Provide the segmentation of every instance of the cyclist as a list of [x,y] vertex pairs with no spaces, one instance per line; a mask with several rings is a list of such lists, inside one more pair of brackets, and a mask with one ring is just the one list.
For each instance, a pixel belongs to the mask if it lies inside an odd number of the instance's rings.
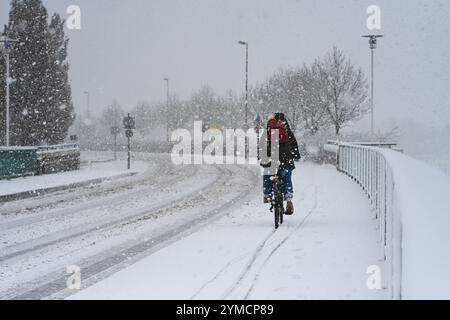
[[[294,196],[294,190],[292,180],[292,173],[295,168],[295,161],[300,160],[300,156],[298,144],[294,134],[291,129],[287,120],[283,113],[269,114],[267,126],[267,154],[270,159],[271,147],[271,134],[272,130],[278,130],[279,134],[279,165],[277,175],[280,176],[283,182],[283,188],[284,198],[287,203],[285,215],[292,215],[294,212],[294,206],[292,201]],[[270,203],[271,197],[272,183],[270,179],[272,175],[264,175],[263,181],[264,203]],[[264,168],[271,165],[270,160],[269,159],[269,163],[260,163]]]

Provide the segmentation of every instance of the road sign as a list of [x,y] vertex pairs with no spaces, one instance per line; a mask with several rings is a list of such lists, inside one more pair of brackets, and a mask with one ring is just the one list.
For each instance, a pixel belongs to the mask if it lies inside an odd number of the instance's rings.
[[128,116],[123,119],[123,124],[125,129],[130,130],[134,130],[135,128],[135,119],[128,114]]
[[112,126],[111,129],[111,135],[115,136],[119,134],[120,132],[120,127],[116,126]]
[[126,130],[126,137],[128,138],[132,138],[134,134],[135,133],[131,130],[130,129]]

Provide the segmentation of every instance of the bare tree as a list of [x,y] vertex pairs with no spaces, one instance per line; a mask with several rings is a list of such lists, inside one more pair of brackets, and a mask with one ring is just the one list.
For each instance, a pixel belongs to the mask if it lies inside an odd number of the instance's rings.
[[120,105],[117,100],[114,100],[112,104],[111,104],[104,110],[100,119],[100,121],[105,130],[109,132],[111,128],[111,127],[115,126],[116,127],[122,127],[122,121],[125,114],[125,113]]
[[326,90],[321,90],[321,99],[326,102],[328,115],[335,128],[335,132],[338,137],[341,129],[350,122],[358,120],[369,111],[367,100],[368,94],[368,87],[367,80],[361,68],[355,67],[349,59],[345,57],[344,53],[335,46],[324,60],[318,63],[320,77],[320,81],[326,83],[326,86],[321,86]]
[[162,132],[165,127],[166,122],[164,117],[166,108],[166,102],[151,103],[146,101],[140,101],[132,111],[131,113],[135,116],[136,120],[136,130],[143,136],[154,135],[154,129],[161,129],[161,134],[161,138],[165,137]]
[[323,98],[323,92],[326,92],[326,82],[321,81],[319,65],[317,61],[310,66],[305,65],[298,71],[299,77],[299,87],[301,90],[301,104],[303,127],[310,135],[314,136],[322,129],[329,127],[330,123],[327,107],[327,100]]
[[[240,97],[231,90],[228,90],[224,96],[217,96],[217,106],[221,111],[220,124],[225,127],[230,128],[243,128],[245,121],[245,109],[243,108],[245,99],[245,95],[244,94]],[[250,95],[249,100],[249,120],[253,114],[254,116],[253,107],[254,103]]]
[[298,85],[298,75],[295,70],[291,68],[281,69],[274,73],[271,77],[261,84],[252,89],[251,97],[250,101],[255,105],[260,116],[268,114],[272,112],[283,112],[289,118],[292,130],[295,132],[299,127],[302,121],[301,106],[301,89]]
[[284,112],[290,122],[292,130],[295,132],[301,127],[303,116],[303,105],[305,93],[303,89],[300,70],[292,68],[288,68],[280,71],[277,78],[274,79],[280,84],[280,91],[279,106],[278,110]]

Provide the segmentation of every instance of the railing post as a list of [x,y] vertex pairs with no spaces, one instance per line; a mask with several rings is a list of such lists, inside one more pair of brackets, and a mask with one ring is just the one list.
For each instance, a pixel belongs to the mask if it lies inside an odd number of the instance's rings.
[[357,179],[360,184],[361,184],[361,159],[360,150],[358,147],[357,152]]
[[366,192],[368,198],[370,198],[369,191],[369,174],[368,176],[369,170],[368,154],[369,155],[368,149],[364,149],[365,166],[364,171],[365,169],[365,175],[364,173],[365,178]]
[[374,203],[373,186],[374,177],[375,171],[374,173],[373,158],[373,152],[374,151],[370,150],[369,157],[369,190],[372,207],[373,210],[374,208]]
[[362,185],[362,172],[363,162],[362,149],[360,148],[358,148],[358,156],[359,160],[358,165],[358,170],[359,172],[358,179],[361,185]]
[[368,190],[367,186],[368,184],[367,182],[368,178],[367,174],[368,170],[367,153],[367,149],[364,148],[363,151],[363,175],[365,190],[367,196],[368,198]]
[[380,173],[379,160],[378,153],[376,153],[375,156],[375,173],[376,171],[375,179],[374,184],[375,182],[375,207],[376,217],[378,218],[379,211],[378,213],[378,211],[380,207],[380,202],[379,204],[380,197],[380,193],[379,186],[378,181],[379,183]]
[[357,159],[356,154],[355,147],[352,147],[352,176],[356,182],[357,179]]
[[348,147],[349,156],[350,162],[349,167],[349,171],[348,169],[350,177],[354,178],[353,177],[353,149],[352,147]]
[[373,190],[372,186],[373,180],[373,173],[374,175],[373,168],[373,163],[372,159],[373,155],[373,151],[371,149],[369,152],[369,190],[371,201],[372,207],[373,209]]
[[361,174],[362,184],[365,192],[367,195],[366,182],[366,149],[361,149],[361,157],[362,159],[361,172],[362,170]]

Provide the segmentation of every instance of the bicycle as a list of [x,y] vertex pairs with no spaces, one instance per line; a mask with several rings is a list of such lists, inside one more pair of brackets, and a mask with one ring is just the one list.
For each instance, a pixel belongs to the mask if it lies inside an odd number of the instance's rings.
[[284,204],[283,181],[278,175],[274,175],[270,179],[272,183],[271,204],[270,212],[274,212],[275,225],[275,229],[278,229],[283,223],[285,211]]

